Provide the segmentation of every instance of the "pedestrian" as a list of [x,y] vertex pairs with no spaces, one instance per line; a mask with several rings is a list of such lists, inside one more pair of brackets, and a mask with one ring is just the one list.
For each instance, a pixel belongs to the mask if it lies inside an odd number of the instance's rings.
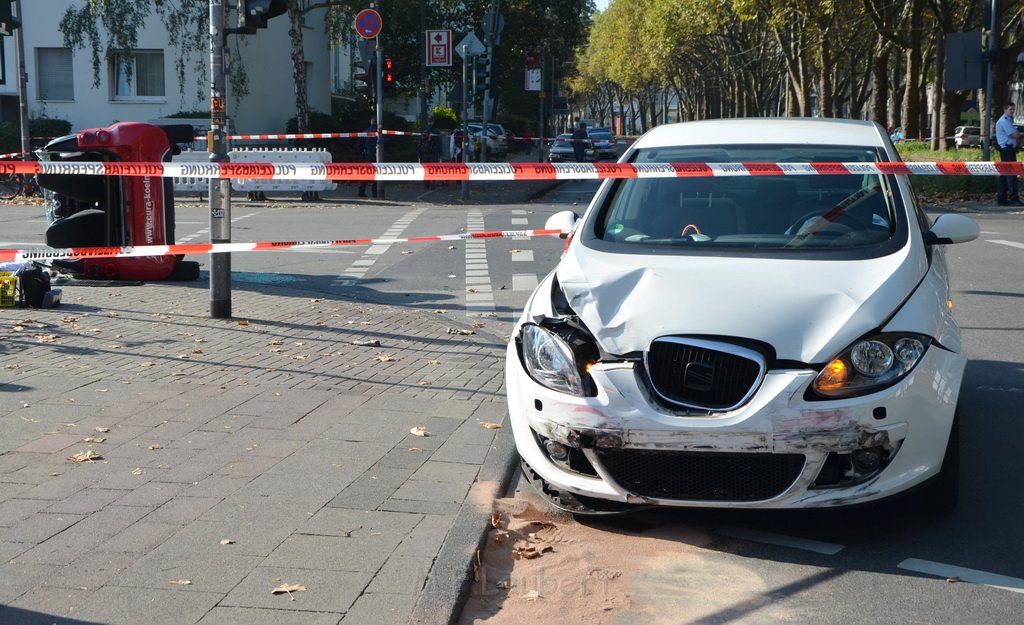
[[[1015,103],[1007,102],[1004,106],[1004,114],[996,121],[995,136],[999,151],[1000,161],[1016,161],[1016,152],[1022,135],[1016,128],[1013,123],[1015,112]],[[1023,204],[1020,199],[1018,189],[1018,180],[1016,175],[999,176],[997,183],[997,205],[1002,206],[1019,206]]]
[[[376,161],[377,138],[377,126],[375,117],[371,117],[368,127],[364,129],[363,133],[372,133],[372,136],[358,137],[357,149],[362,161],[371,163]],[[371,181],[361,179],[358,190],[358,197],[367,197],[366,188]],[[373,179],[371,188],[373,197],[376,197],[378,189],[377,181]]]
[[588,137],[587,127],[585,122],[581,122],[577,128],[572,134],[572,141],[575,159],[578,162],[583,162],[585,159],[585,150]]
[[[427,117],[427,123],[421,133],[420,139],[417,151],[420,163],[438,163],[441,159],[441,143],[440,135],[435,126],[435,121],[433,115]],[[432,189],[435,185],[434,181],[424,180],[424,186],[428,189]]]
[[455,130],[450,137],[450,143],[449,150],[452,162],[462,162],[463,156],[464,135],[461,130]]

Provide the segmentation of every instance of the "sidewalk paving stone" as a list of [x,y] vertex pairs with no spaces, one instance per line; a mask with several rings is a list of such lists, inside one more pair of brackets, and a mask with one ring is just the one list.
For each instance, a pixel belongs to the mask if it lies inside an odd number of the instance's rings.
[[[315,293],[284,282],[271,284],[240,283],[232,292],[234,319],[211,319],[206,285],[195,283],[152,283],[139,286],[64,286],[64,303],[55,310],[20,310],[0,316],[0,352],[11,367],[0,370],[0,597],[0,622],[49,623],[64,617],[105,625],[299,625],[407,624],[424,601],[433,615],[440,601],[453,619],[473,546],[487,526],[487,513],[477,506],[476,486],[508,473],[511,438],[479,425],[481,421],[503,423],[504,326],[483,327],[474,335],[451,335],[448,328],[469,326],[458,305],[441,314],[358,300],[353,292]],[[518,202],[551,183],[488,183],[486,193],[473,186],[470,201]],[[424,192],[395,186],[385,202],[404,203]],[[303,583],[308,589],[290,597],[269,592],[281,582]],[[104,458],[93,463],[71,463],[66,457],[91,448]],[[433,194],[455,206],[462,203],[457,186]],[[325,208],[346,200],[347,187],[325,200]],[[351,344],[371,338],[381,341],[379,349]],[[409,432],[420,425],[431,434],[422,438]],[[394,363],[377,360],[380,350],[393,355]],[[107,439],[102,444],[82,441],[93,435]]]

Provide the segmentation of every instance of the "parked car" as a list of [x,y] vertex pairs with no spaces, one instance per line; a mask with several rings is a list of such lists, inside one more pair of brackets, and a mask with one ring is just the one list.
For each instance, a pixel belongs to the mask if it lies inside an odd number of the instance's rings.
[[954,131],[954,143],[957,148],[977,147],[981,147],[981,129],[977,126],[957,126]]
[[[494,123],[487,123],[487,129],[486,138],[488,158],[505,158],[508,154],[508,149],[505,129],[500,124]],[[483,134],[482,130],[483,126],[481,122],[469,122],[467,126],[471,137],[479,142]]]
[[589,136],[594,142],[598,160],[605,158],[613,160],[617,158],[617,154],[614,136],[611,131],[605,128],[594,128],[588,131]]
[[[945,214],[931,222],[905,176],[862,173],[841,175],[643,177],[605,180],[582,218],[569,211],[553,214],[545,227],[569,233],[566,248],[556,267],[534,291],[513,330],[506,354],[506,390],[511,426],[526,476],[553,505],[581,514],[613,511],[640,505],[752,508],[824,508],[873,502],[916,489],[934,510],[949,510],[957,503],[959,442],[958,398],[966,361],[952,313],[944,246],[976,239],[979,226],[965,215]],[[661,125],[630,146],[620,161],[653,167],[663,163],[783,163],[899,161],[899,156],[883,127],[872,122],[828,119],[732,119]]]
[[[571,133],[564,133],[558,135],[551,143],[549,147],[548,158],[549,162],[576,162],[576,157],[574,147],[574,140]],[[597,154],[594,142],[590,139],[586,139],[584,149],[584,161],[589,162],[597,160]]]

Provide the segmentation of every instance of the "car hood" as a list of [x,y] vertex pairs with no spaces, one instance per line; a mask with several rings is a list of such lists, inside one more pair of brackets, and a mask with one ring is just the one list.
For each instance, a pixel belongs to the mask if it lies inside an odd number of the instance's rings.
[[556,276],[571,306],[606,351],[617,355],[646,350],[653,339],[665,335],[695,335],[749,338],[773,345],[777,358],[808,363],[826,362],[856,339],[881,326],[908,297],[928,270],[922,254],[908,254],[909,246],[885,257],[862,260],[815,260],[606,253],[582,246],[577,240],[556,268]]

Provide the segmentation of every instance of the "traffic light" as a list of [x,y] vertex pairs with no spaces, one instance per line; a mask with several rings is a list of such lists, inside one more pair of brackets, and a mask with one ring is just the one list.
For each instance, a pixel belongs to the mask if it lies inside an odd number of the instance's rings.
[[473,83],[475,93],[482,97],[489,87],[490,71],[490,58],[486,55],[480,55],[474,58],[473,71]]
[[383,61],[383,67],[382,86],[384,95],[391,96],[395,95],[396,86],[395,82],[394,65],[392,58],[385,58]]
[[267,20],[287,12],[287,0],[239,0],[238,24],[240,30],[247,34],[255,34],[257,28],[267,28]]
[[526,69],[533,69],[541,67],[542,63],[542,58],[540,50],[532,50],[526,52]]
[[356,92],[364,95],[369,99],[373,99],[374,67],[372,61],[368,60],[364,61],[360,61],[356,63],[356,70],[353,75],[353,87]]

